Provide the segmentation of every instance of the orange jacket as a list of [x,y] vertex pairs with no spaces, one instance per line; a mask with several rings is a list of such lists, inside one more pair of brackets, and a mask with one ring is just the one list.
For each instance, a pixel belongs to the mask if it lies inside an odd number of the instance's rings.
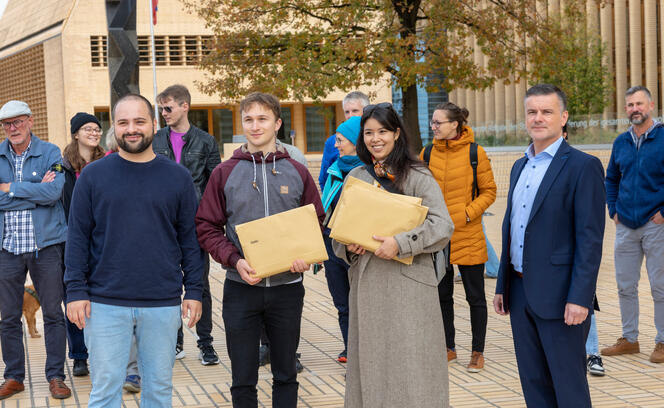
[[[470,162],[470,145],[474,140],[473,129],[464,125],[460,139],[454,140],[434,140],[430,158],[429,167],[434,177],[437,181],[443,193],[447,208],[454,223],[455,228],[451,241],[451,263],[459,265],[475,265],[485,263],[488,258],[485,240],[481,222],[484,211],[495,201],[497,190],[489,159],[482,147],[478,145],[478,156],[477,179],[480,194],[472,200],[473,171]],[[424,148],[420,154],[422,160]]]

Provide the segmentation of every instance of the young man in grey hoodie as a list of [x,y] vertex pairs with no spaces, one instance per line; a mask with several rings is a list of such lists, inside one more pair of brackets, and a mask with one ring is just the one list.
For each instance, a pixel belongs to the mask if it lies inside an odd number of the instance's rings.
[[231,393],[234,407],[257,407],[257,390],[260,331],[264,324],[271,346],[271,365],[273,376],[273,405],[280,407],[297,407],[297,388],[296,353],[299,338],[304,292],[301,274],[310,268],[303,260],[295,260],[289,270],[265,279],[255,278],[255,272],[244,257],[235,229],[237,225],[310,204],[314,205],[321,224],[325,216],[316,185],[306,167],[291,158],[284,147],[276,144],[276,134],[281,125],[279,101],[273,95],[253,92],[240,103],[243,129],[248,142],[233,153],[232,157],[213,171],[197,212],[196,220],[199,243],[218,262],[227,269],[224,287],[222,316],[224,321],[228,353],[231,360],[232,378]]

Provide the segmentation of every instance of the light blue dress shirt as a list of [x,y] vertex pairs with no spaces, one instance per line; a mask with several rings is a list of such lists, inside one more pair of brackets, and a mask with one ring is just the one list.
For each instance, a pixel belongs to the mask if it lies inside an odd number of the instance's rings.
[[564,138],[560,137],[559,139],[537,155],[534,154],[534,147],[532,144],[526,149],[525,153],[527,161],[520,175],[512,195],[512,208],[510,220],[510,236],[511,240],[510,249],[510,254],[511,262],[515,270],[519,272],[523,272],[523,249],[525,232],[532,208],[534,200],[543,178],[553,158],[557,152]]

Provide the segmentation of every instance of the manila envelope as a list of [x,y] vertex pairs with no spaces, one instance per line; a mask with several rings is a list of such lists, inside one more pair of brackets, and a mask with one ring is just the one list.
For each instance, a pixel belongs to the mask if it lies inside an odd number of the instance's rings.
[[305,206],[294,209],[235,226],[235,228],[246,260],[255,271],[257,277],[263,278],[287,271],[291,268],[294,259],[301,259],[310,264],[316,263],[327,260],[328,256],[323,239],[317,215],[313,203]]
[[410,202],[420,205],[422,202],[422,198],[399,194],[395,194],[354,177],[350,176],[346,178],[337,206],[328,223],[328,227],[332,229],[335,221],[337,212],[336,210],[343,202],[344,191],[355,187],[368,189],[384,194],[388,197],[395,198],[406,202]]
[[[330,235],[333,239],[346,244],[352,243],[360,245],[364,248],[373,252],[378,249],[381,243],[373,239],[372,235],[391,236],[414,229],[423,223],[428,212],[428,208],[415,203],[410,200],[401,200],[397,198],[406,196],[392,194],[388,195],[371,189],[354,186],[344,191],[335,210],[336,216]],[[413,257],[401,258],[394,257],[394,259],[405,264],[412,264]]]

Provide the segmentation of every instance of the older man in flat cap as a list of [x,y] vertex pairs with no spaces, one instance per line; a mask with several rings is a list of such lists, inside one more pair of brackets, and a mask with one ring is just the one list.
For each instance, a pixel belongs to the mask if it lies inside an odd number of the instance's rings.
[[54,398],[63,399],[71,396],[71,392],[64,382],[65,343],[66,337],[64,316],[61,305],[63,298],[63,256],[66,226],[63,208],[60,200],[64,182],[61,153],[57,146],[41,140],[31,132],[33,121],[32,111],[24,101],[9,101],[0,108],[0,120],[7,139],[0,144],[0,231],[2,235],[0,253],[0,339],[5,367],[4,382],[0,387],[0,399],[4,399],[24,390],[25,367],[21,316],[25,280],[28,269],[42,306],[46,352],[45,372],[51,394]]

